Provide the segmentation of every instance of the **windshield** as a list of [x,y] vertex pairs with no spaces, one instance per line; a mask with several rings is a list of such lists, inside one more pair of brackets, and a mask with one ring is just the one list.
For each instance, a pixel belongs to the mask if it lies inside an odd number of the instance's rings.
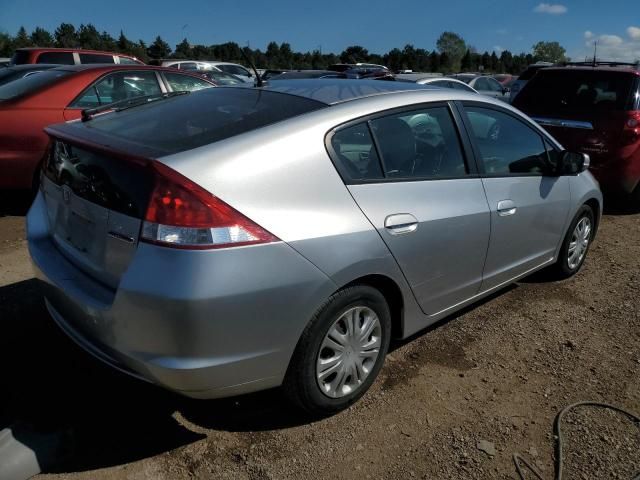
[[0,100],[7,100],[15,98],[19,96],[29,94],[58,80],[58,79],[71,73],[72,72],[61,70],[47,70],[18,80],[10,82],[0,86]]
[[110,134],[166,154],[175,153],[199,147],[294,117],[327,106],[322,103],[301,97],[256,89],[233,87],[219,87],[197,91],[190,94],[165,100],[94,118],[80,126]]
[[585,70],[542,70],[524,87],[513,104],[527,112],[536,112],[548,114],[560,114],[564,112],[587,112],[607,110],[624,110],[631,107],[634,99],[632,93],[635,76],[631,73],[611,71]]

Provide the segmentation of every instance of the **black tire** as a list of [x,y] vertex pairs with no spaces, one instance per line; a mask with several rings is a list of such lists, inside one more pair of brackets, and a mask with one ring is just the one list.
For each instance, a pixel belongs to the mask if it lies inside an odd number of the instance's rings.
[[[377,289],[363,285],[354,285],[339,291],[332,295],[316,312],[302,334],[292,358],[283,385],[285,394],[293,404],[313,415],[322,416],[330,415],[347,408],[354,403],[368,390],[380,371],[389,346],[391,331],[391,317],[389,308],[384,296]],[[368,307],[377,315],[381,328],[379,353],[372,367],[360,386],[351,393],[339,398],[331,398],[322,391],[316,379],[316,364],[322,343],[329,330],[344,313],[356,306]]]
[[[585,204],[579,209],[566,234],[556,262],[551,269],[551,272],[556,279],[566,279],[576,274],[582,266],[587,255],[595,234],[595,230],[596,226],[594,213],[591,207]],[[574,231],[579,222],[585,217],[589,219],[591,227],[588,244],[584,255],[577,265],[571,268],[569,264],[569,248]]]

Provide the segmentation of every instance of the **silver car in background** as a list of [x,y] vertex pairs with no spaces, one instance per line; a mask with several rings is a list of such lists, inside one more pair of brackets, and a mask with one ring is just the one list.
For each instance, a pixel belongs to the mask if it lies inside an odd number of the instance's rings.
[[52,141],[39,192],[27,218],[29,250],[53,320],[82,347],[113,367],[194,398],[216,398],[281,386],[294,403],[316,414],[330,414],[351,405],[368,389],[381,369],[391,338],[402,339],[537,270],[548,267],[561,279],[579,271],[600,220],[603,197],[588,170],[588,157],[567,152],[539,126],[507,104],[476,94],[399,82],[327,79],[282,81],[259,87],[221,87],[163,99],[47,129]]

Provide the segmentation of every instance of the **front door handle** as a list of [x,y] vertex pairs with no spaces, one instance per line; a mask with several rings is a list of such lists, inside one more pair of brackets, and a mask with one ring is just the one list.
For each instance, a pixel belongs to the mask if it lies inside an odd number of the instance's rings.
[[417,230],[418,226],[418,221],[412,214],[394,214],[386,217],[385,219],[384,226],[391,234],[396,235],[411,233]]
[[517,208],[515,202],[511,200],[507,199],[508,200],[503,200],[498,202],[497,207],[497,212],[499,216],[508,216],[516,214]]

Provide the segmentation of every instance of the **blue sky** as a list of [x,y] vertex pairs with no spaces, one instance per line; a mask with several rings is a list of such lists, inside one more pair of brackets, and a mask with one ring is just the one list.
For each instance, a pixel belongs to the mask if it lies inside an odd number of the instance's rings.
[[121,28],[130,39],[150,41],[159,33],[172,47],[185,36],[192,43],[210,44],[231,41],[264,49],[268,41],[289,42],[294,50],[306,51],[322,47],[323,52],[339,52],[349,45],[359,44],[373,52],[383,53],[394,47],[402,48],[407,43],[430,50],[435,48],[435,42],[441,31],[450,30],[458,33],[479,51],[508,49],[515,53],[529,50],[537,40],[558,40],[576,60],[591,53],[593,41],[597,39],[603,56],[628,59],[640,57],[640,5],[637,0],[560,0],[547,3],[525,0],[449,0],[437,2],[394,0],[342,1],[330,0],[309,2],[286,0],[255,1],[205,0],[170,1],[112,0],[98,2],[87,0],[0,0],[0,30],[14,34],[22,24],[29,31],[39,25],[52,31],[63,21],[75,24],[90,23],[117,36]]

